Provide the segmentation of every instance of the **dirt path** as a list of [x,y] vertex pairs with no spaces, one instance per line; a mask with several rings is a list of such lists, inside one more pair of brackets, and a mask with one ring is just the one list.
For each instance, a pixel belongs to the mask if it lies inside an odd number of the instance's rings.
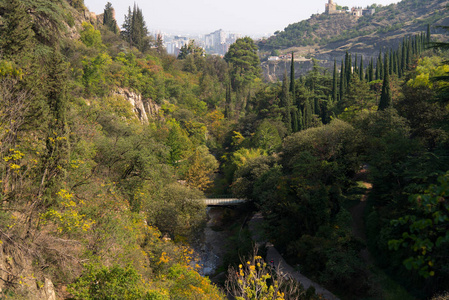
[[267,243],[263,240],[261,230],[261,226],[263,219],[262,213],[256,213],[253,217],[248,224],[250,230],[252,234],[252,238],[257,243],[255,244],[260,246],[266,243],[267,250],[267,254],[266,261],[269,262],[273,261],[274,266],[276,266],[282,274],[290,276],[303,285],[305,289],[309,288],[312,285],[315,289],[317,294],[321,294],[325,299],[332,300],[340,300],[336,296],[318,284],[314,282],[296,270],[285,261],[281,255],[275,248],[271,243]]
[[318,284],[314,282],[305,276],[288,264],[287,263],[273,245],[267,242],[267,254],[266,261],[271,262],[272,260],[277,269],[278,268],[281,273],[290,276],[303,285],[306,290],[312,285],[315,289],[316,293],[322,295],[324,299],[333,300],[338,300],[338,298],[329,291],[324,288]]
[[[364,211],[366,207],[367,203],[367,196],[373,186],[370,183],[364,182],[363,183],[367,189],[365,193],[362,197],[359,203],[349,209],[353,220],[352,223],[352,228],[354,236],[362,240],[366,244],[367,239],[365,234],[364,215]],[[363,248],[360,253],[361,256],[367,264],[373,264],[373,259],[370,254],[367,248]]]

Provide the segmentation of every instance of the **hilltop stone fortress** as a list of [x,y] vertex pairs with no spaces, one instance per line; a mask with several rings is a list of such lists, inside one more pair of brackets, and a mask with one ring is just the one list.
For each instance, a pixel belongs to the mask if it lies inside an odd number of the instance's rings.
[[327,4],[325,6],[325,13],[328,14],[332,14],[339,13],[342,11],[338,10],[337,9],[337,4],[332,1],[334,0],[329,0]]
[[[339,8],[336,3],[335,4],[333,0],[328,0],[328,2],[325,6],[325,13],[329,15],[332,14],[346,13],[349,11],[342,9],[336,9]],[[363,9],[359,7],[353,7],[350,12],[352,16],[357,17],[359,17],[367,15],[372,15],[376,12],[374,8],[369,8]]]

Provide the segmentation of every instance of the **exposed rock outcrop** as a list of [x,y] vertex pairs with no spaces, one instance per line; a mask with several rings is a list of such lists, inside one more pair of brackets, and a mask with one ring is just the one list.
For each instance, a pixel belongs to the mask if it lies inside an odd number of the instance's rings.
[[47,278],[45,278],[44,286],[43,289],[42,293],[44,297],[40,299],[53,300],[57,300],[55,291],[54,286],[51,280]]
[[5,292],[8,292],[8,288],[14,287],[15,293],[14,295],[20,297],[24,297],[31,300],[57,300],[56,292],[53,283],[49,278],[45,277],[43,282],[36,278],[32,267],[32,258],[25,254],[19,252],[22,251],[15,251],[15,253],[11,253],[12,249],[7,250],[0,242],[0,299],[4,299],[2,297]]
[[[271,82],[275,82],[283,79],[283,77],[286,70],[289,77],[290,75],[290,60],[280,60],[278,61],[267,61],[262,63],[261,65],[263,72],[264,79]],[[303,75],[310,71],[313,65],[312,60],[304,59],[300,61],[295,61],[295,77],[297,78],[301,75]]]
[[127,101],[133,106],[133,110],[137,118],[143,123],[148,123],[150,117],[152,119],[157,117],[159,112],[160,108],[155,102],[150,99],[143,99],[141,95],[135,92],[125,89],[120,88],[114,93],[117,95],[123,97]]
[[144,99],[143,102],[144,107],[147,114],[150,119],[152,119],[157,118],[159,114],[160,106],[156,104],[153,100],[149,99]]

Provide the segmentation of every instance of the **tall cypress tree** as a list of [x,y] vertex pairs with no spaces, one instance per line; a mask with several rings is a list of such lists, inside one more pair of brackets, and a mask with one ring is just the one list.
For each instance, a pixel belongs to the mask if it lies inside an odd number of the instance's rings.
[[124,22],[122,25],[123,30],[121,31],[121,35],[124,40],[128,42],[131,47],[132,43],[132,14],[131,7],[128,7],[128,12],[124,17]]
[[383,60],[382,55],[382,51],[379,52],[378,61],[378,65],[376,67],[376,72],[378,67],[379,71],[379,77],[375,79],[378,79],[376,80],[383,79],[384,73],[383,75],[384,71],[384,67],[382,61]]
[[374,79],[374,63],[373,58],[371,58],[369,68],[368,78],[368,82],[372,82]]
[[290,114],[291,106],[291,102],[290,97],[288,80],[287,71],[285,71],[284,76],[282,83],[282,86],[280,98],[281,106],[283,110],[283,115],[284,123],[289,133],[293,130],[292,129],[291,112]]
[[338,86],[337,85],[337,76],[338,76],[336,60],[334,60],[333,78],[332,91],[332,98],[334,102],[336,102],[338,101],[337,96],[338,98],[337,90]]
[[411,40],[409,37],[407,41],[406,54],[406,62],[405,69],[408,70],[412,60],[412,49]]
[[388,70],[389,70],[387,54],[385,54],[384,65],[384,75],[382,89],[381,95],[379,103],[378,108],[379,111],[384,110],[392,106],[392,98],[390,84],[390,78]]
[[157,36],[155,46],[156,50],[158,54],[162,54],[166,53],[166,50],[164,46],[163,39],[161,34],[157,34]]
[[346,63],[345,72],[345,90],[347,91],[352,74],[352,57],[349,53],[348,55],[348,59]]
[[133,46],[137,48],[141,51],[145,51],[149,45],[148,34],[148,30],[145,23],[142,11],[135,3],[132,12],[130,6],[128,9],[128,13],[125,17],[123,25],[122,24],[123,30],[121,33],[124,39],[129,43],[131,47]]
[[381,73],[380,68],[381,70],[381,63],[378,56],[377,60],[376,65],[375,80],[380,80],[381,78]]
[[361,56],[359,71],[359,77],[360,81],[363,81],[364,79],[364,71],[363,56]]
[[342,59],[341,65],[340,78],[340,85],[339,102],[341,102],[343,98],[345,87],[345,68],[344,69],[345,64]]
[[298,126],[298,131],[300,131],[304,129],[305,128],[304,125],[304,120],[302,110],[301,108],[298,108],[297,112]]
[[323,115],[322,114],[322,112],[321,109],[322,111],[321,103],[320,99],[317,97],[315,97],[314,102],[314,104],[313,113],[319,116]]
[[117,34],[119,31],[119,27],[118,29],[117,23],[114,16],[114,10],[111,3],[109,2],[108,1],[104,9],[103,18],[103,25],[104,25],[111,31]]
[[406,39],[404,38],[402,43],[401,54],[401,74],[403,75],[405,73],[406,69],[407,61],[406,63],[407,55],[407,50]]
[[388,68],[389,75],[392,75],[393,73],[393,65],[394,67],[393,60],[393,53],[391,49],[388,52],[389,66],[389,70]]
[[148,33],[143,16],[141,9],[135,4],[133,9],[132,24],[132,35],[133,45],[139,49],[139,50],[143,50],[143,46],[144,40]]
[[416,36],[414,36],[413,43],[413,49],[414,51],[413,56],[417,56],[419,54],[418,49],[418,37]]
[[399,74],[398,67],[398,53],[399,52],[395,51],[393,53],[393,73],[397,74],[397,75]]
[[298,128],[300,127],[299,124],[298,114],[296,110],[291,110],[292,128],[292,132],[297,132],[301,129]]
[[312,123],[313,117],[313,110],[312,106],[311,101],[312,100],[308,99],[305,104],[303,118],[304,129],[310,128]]
[[418,54],[419,56],[423,51],[423,33],[422,32],[418,35],[417,39]]
[[292,103],[296,103],[296,99],[295,82],[295,74],[294,57],[294,52],[292,52],[291,55],[292,55],[291,62],[290,80],[290,92],[292,100]]

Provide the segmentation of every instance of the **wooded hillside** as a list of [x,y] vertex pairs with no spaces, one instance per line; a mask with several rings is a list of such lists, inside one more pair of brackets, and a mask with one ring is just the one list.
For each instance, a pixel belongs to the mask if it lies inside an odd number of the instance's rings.
[[[343,299],[428,299],[449,291],[449,213],[448,190],[449,165],[448,44],[435,42],[434,24],[402,39],[396,46],[380,52],[368,61],[357,53],[345,52],[330,72],[313,59],[310,72],[295,79],[294,53],[281,82],[263,83],[257,45],[251,38],[237,39],[224,58],[206,55],[192,40],[177,57],[167,55],[160,38],[152,39],[139,6],[130,7],[124,24],[119,31],[108,3],[102,16],[92,16],[81,1],[9,0],[0,3],[0,297],[22,299],[225,299],[226,292],[244,299],[320,299],[312,289],[306,290],[296,281],[288,280],[263,260],[264,246],[258,255],[250,251],[252,239],[245,225],[253,213],[260,212],[263,217],[260,235],[279,249],[290,264]],[[246,199],[244,219],[229,240],[218,286],[202,275],[192,246],[203,231],[207,211],[202,199],[209,194]],[[443,1],[428,1],[426,5],[441,5]],[[419,1],[403,1],[421,7]],[[378,15],[391,10],[383,8]]]
[[331,60],[341,57],[345,51],[361,54],[367,57],[372,57],[380,50],[396,47],[404,37],[424,30],[429,23],[433,26],[432,33],[437,34],[444,33],[436,26],[441,25],[449,25],[446,7],[449,2],[445,0],[431,0],[427,1],[409,0],[403,0],[398,3],[385,6],[379,6],[373,5],[376,11],[373,16],[353,17],[348,13],[328,15],[324,13],[315,15],[306,20],[291,24],[271,37],[258,43],[261,50],[270,51],[274,49],[282,49],[312,46],[313,50],[308,52],[314,58]]

